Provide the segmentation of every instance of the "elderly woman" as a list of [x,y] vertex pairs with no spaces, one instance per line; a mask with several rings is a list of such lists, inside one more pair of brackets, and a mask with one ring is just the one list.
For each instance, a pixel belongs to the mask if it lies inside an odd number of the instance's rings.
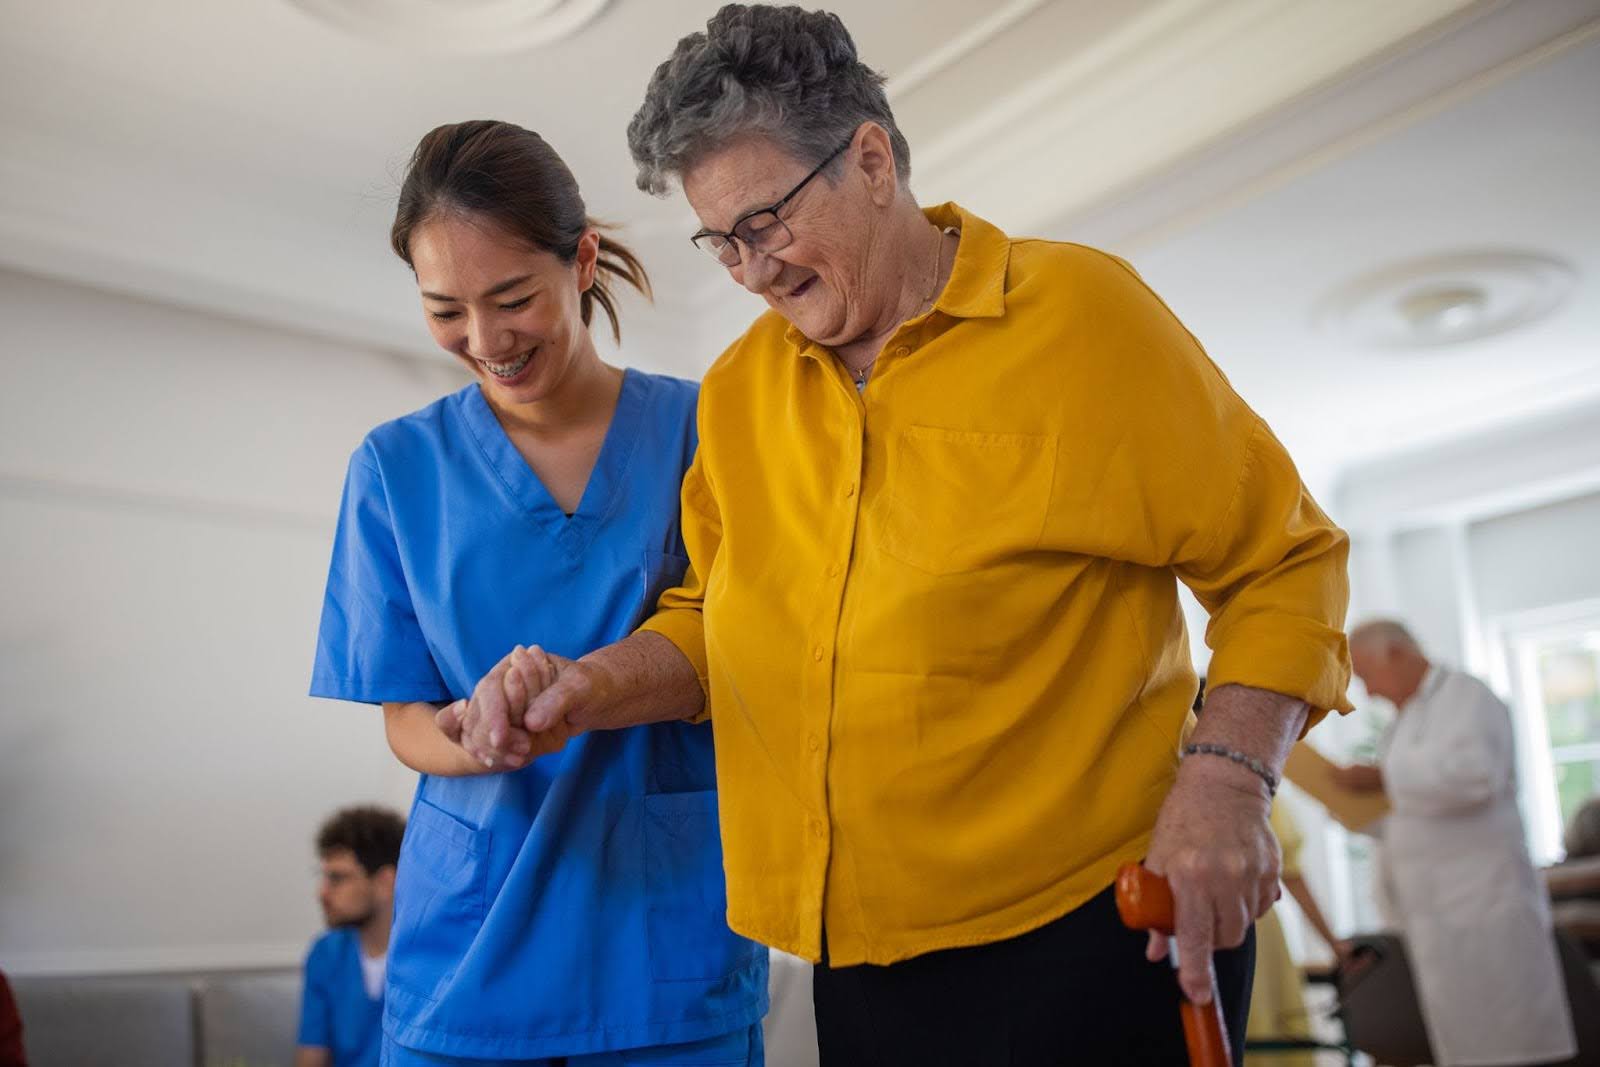
[[[731,927],[748,936],[818,962],[814,994],[824,1064],[1165,1063],[1183,1059],[1175,983],[1158,960],[1169,947],[1120,926],[1110,887],[1119,865],[1139,859],[1170,878],[1179,900],[1182,989],[1204,999],[1212,953],[1232,1034],[1241,1036],[1251,969],[1250,924],[1276,899],[1279,859],[1267,817],[1283,756],[1310,720],[1345,704],[1346,539],[1309,497],[1285,451],[1162,303],[1121,260],[1081,246],[1013,237],[954,203],[922,209],[910,191],[911,157],[882,89],[836,16],[789,7],[728,5],[658,67],[628,134],[643,188],[660,193],[677,179],[702,226],[691,238],[728,277],[770,305],[706,374],[699,403],[700,447],[683,486],[683,532],[692,566],[637,634],[558,669],[554,683],[526,704],[493,694],[445,712],[469,749],[490,754],[508,728],[610,730],[649,714],[710,715],[714,728]],[[1212,691],[1198,729],[1189,714],[1196,682],[1176,593],[1181,580],[1211,612]]]

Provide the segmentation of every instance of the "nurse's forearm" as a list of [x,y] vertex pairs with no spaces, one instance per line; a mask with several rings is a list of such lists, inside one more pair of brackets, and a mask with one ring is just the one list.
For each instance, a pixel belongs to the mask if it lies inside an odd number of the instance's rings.
[[1285,875],[1282,880],[1285,887],[1298,904],[1305,918],[1326,944],[1337,952],[1338,939],[1332,930],[1303,876],[1297,875]]
[[684,720],[701,713],[706,699],[694,667],[670,640],[651,631],[642,631],[564,666],[553,686],[535,698],[528,710],[527,726],[533,730],[563,718],[576,730],[607,730],[651,723]]
[[386,736],[392,751],[402,764],[420,773],[444,776],[460,776],[486,773],[487,768],[446,737],[435,722],[436,706],[425,702],[387,703],[383,705]]

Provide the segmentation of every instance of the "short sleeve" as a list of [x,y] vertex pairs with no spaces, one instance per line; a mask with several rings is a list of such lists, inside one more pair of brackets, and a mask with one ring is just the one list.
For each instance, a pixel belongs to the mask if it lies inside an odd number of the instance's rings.
[[401,562],[400,547],[380,471],[365,445],[350,460],[326,587],[313,669],[311,695],[369,703],[449,700],[452,696],[437,667],[419,623]]
[[332,1037],[330,991],[328,987],[328,954],[325,950],[327,942],[320,940],[313,945],[306,958],[304,966],[301,1009],[297,1040],[298,1046],[332,1048]]
[[655,614],[641,625],[640,630],[655,632],[672,642],[692,665],[707,696],[706,709],[693,721],[702,721],[710,716],[709,662],[706,649],[702,609],[705,595],[705,580],[710,571],[721,543],[720,515],[704,467],[705,456],[703,449],[692,463],[683,482],[681,524],[683,537],[690,562],[680,584],[668,590],[660,597]]

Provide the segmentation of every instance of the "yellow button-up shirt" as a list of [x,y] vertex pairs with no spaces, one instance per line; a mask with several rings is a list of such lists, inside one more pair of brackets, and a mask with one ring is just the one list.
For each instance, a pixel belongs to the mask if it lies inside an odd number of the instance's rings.
[[835,358],[769,311],[705,375],[699,404],[700,448],[683,487],[683,529],[691,570],[644,627],[668,637],[699,670],[714,725],[730,926],[746,936],[816,961],[824,928],[832,964],[888,963],[937,949],[1002,940],[1056,919],[1107,887],[1121,863],[1141,857],[1172,781],[1196,683],[1175,584],[1181,579],[1210,611],[1211,686],[1240,683],[1303,698],[1315,709],[1346,708],[1346,538],[1309,497],[1284,449],[1163,304],[1122,261],[1086,247],[1008,236],[952,204],[926,211],[933,223],[961,229],[953,272],[933,311],[905,322],[886,344],[863,393]]

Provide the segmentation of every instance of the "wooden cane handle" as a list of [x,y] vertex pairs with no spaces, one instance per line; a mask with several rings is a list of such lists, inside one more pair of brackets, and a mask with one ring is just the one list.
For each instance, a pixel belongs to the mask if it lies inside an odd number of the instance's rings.
[[[1175,932],[1175,906],[1170,886],[1164,878],[1138,864],[1126,864],[1119,870],[1116,883],[1116,900],[1119,913],[1125,925],[1134,930],[1152,930],[1170,936]],[[1211,974],[1211,995],[1209,1004],[1197,1005],[1184,998],[1180,1010],[1191,1067],[1232,1067],[1231,1053],[1222,1016],[1214,970]]]

